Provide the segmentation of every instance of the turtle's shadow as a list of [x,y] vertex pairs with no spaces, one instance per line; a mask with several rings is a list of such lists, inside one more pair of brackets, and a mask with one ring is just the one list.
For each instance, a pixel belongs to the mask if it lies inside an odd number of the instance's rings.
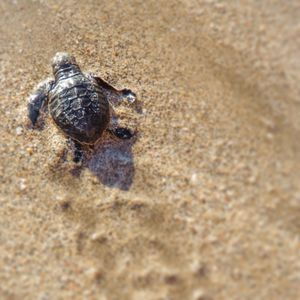
[[132,147],[136,141],[136,137],[134,137],[129,140],[105,139],[98,144],[93,153],[91,157],[87,160],[85,165],[98,179],[101,183],[107,186],[117,188],[121,190],[129,190],[132,184],[135,171],[132,151]]
[[[98,179],[104,185],[122,190],[129,190],[133,182],[135,172],[133,155],[132,152],[132,148],[138,138],[137,132],[132,138],[124,140],[115,138],[106,133],[106,135],[96,146],[91,157],[86,161],[85,165]],[[138,114],[142,114],[142,102],[136,100],[132,106],[132,107]]]

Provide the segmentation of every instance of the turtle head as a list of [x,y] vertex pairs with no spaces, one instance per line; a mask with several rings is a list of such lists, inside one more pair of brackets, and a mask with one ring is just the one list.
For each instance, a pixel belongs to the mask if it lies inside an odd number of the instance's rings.
[[58,70],[68,68],[74,66],[78,67],[75,57],[65,52],[60,52],[56,53],[52,60],[52,63],[53,73],[56,74]]

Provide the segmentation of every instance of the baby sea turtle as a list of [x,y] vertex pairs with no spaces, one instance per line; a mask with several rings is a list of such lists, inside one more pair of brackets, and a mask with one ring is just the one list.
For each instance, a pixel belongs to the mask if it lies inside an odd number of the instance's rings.
[[41,111],[47,104],[51,116],[57,126],[69,139],[75,148],[74,161],[79,162],[82,158],[82,145],[86,144],[90,145],[94,145],[101,136],[104,130],[108,130],[117,137],[121,139],[128,139],[132,137],[132,133],[129,129],[117,126],[112,120],[113,111],[111,106],[118,104],[122,101],[127,101],[132,104],[135,100],[135,95],[130,89],[117,90],[102,79],[90,73],[83,73],[76,62],[75,58],[67,53],[60,52],[55,55],[52,61],[54,80],[47,80],[40,84],[35,92],[31,95],[28,106],[28,115],[31,122],[35,128]]

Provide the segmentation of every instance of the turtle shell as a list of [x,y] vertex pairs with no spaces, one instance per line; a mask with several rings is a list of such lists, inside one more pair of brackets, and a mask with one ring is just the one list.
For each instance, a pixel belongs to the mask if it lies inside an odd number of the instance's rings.
[[57,126],[68,136],[76,140],[81,143],[92,144],[98,140],[108,125],[109,121],[109,104],[105,96],[96,85],[82,74],[78,74],[74,76],[57,81],[53,89],[50,93],[49,102],[49,109],[52,117]]

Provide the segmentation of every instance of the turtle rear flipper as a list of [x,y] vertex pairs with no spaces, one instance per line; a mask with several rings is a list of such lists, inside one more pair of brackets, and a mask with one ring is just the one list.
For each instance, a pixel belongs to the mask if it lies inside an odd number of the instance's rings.
[[48,95],[51,88],[53,84],[53,80],[47,80],[39,84],[37,88],[34,92],[30,97],[28,105],[28,116],[33,126],[35,126],[38,120],[42,107],[47,103],[48,99]]
[[108,131],[115,136],[120,139],[128,139],[132,138],[134,134],[130,131],[130,129],[123,127],[117,127],[115,128],[109,128]]

